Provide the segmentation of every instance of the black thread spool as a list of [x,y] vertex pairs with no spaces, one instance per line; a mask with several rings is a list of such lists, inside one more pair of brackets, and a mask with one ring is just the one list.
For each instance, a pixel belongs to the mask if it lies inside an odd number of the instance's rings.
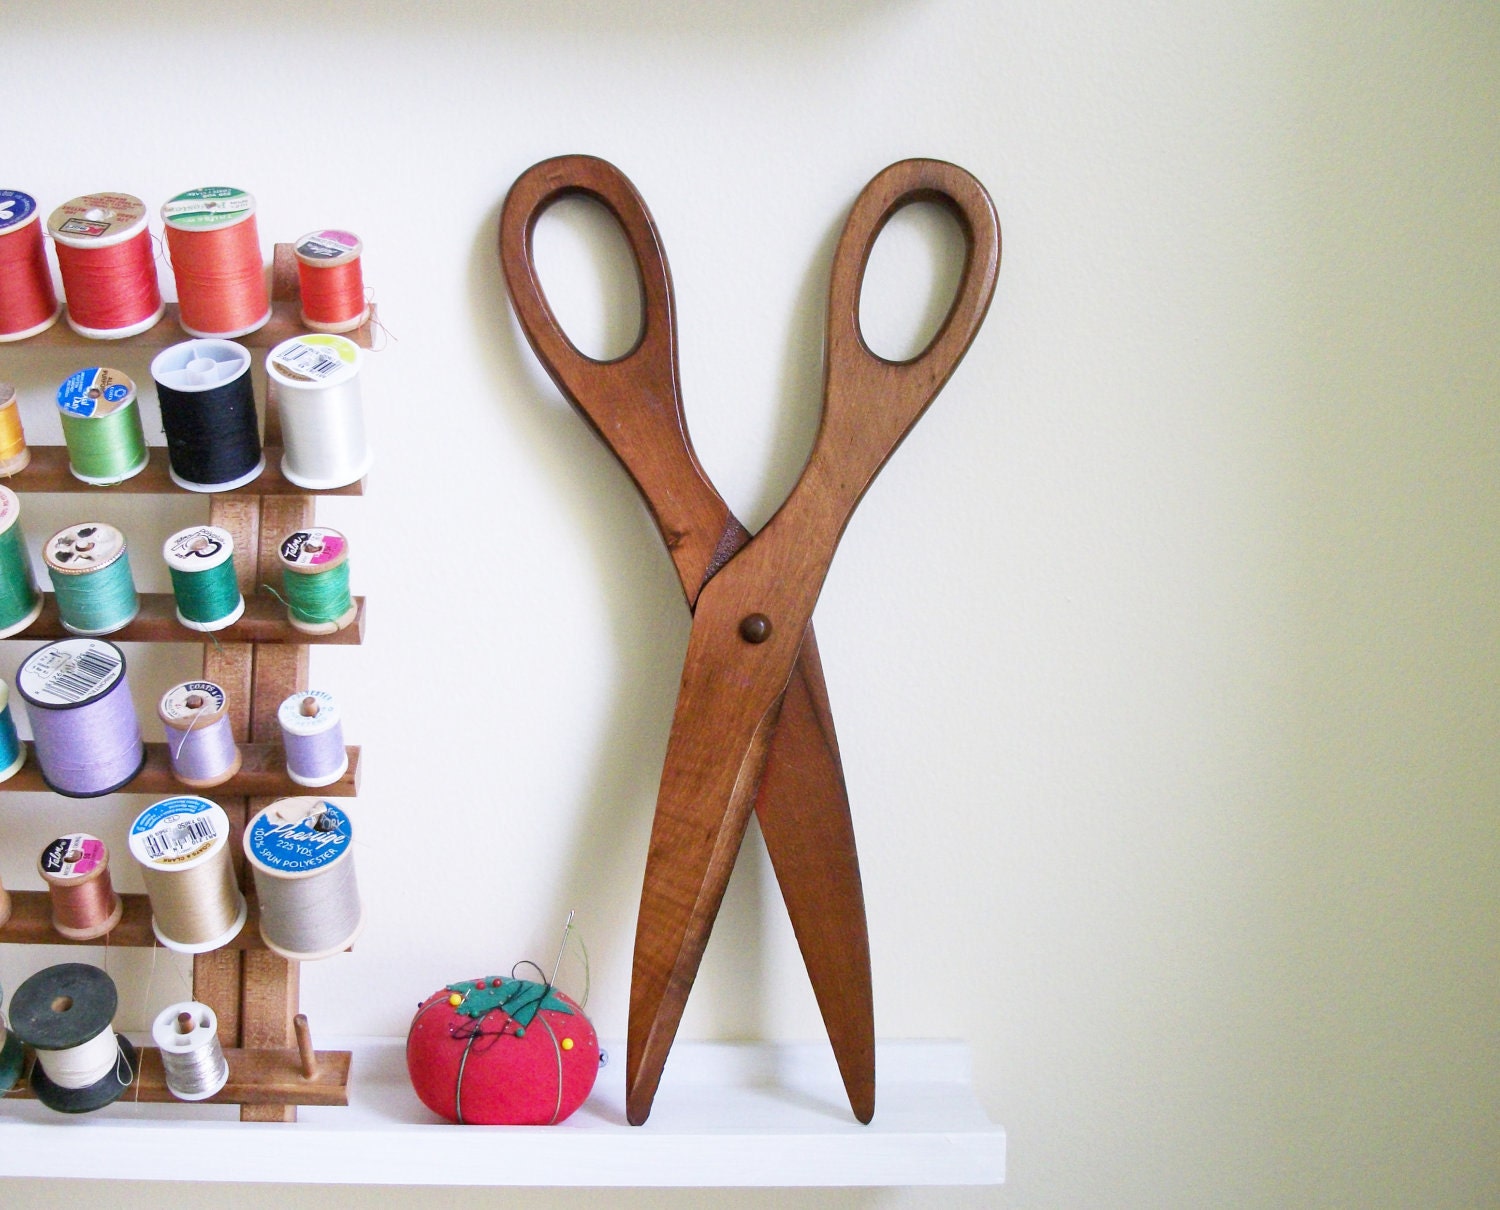
[[180,486],[197,492],[221,492],[244,486],[259,476],[264,467],[257,413],[250,374],[251,356],[242,345],[223,339],[195,339],[168,347],[153,359],[150,372],[155,381],[167,443],[171,479]]
[[[93,1111],[116,1101],[134,1080],[138,1065],[135,1047],[124,1037],[113,1033],[111,1023],[119,1001],[115,985],[104,971],[83,963],[67,963],[47,968],[26,980],[15,993],[11,1007],[11,1029],[19,1039],[38,1052],[38,1060],[33,1066],[30,1085],[38,1100],[55,1111],[74,1114]],[[116,1044],[116,1058],[105,1072],[86,1087],[63,1087],[49,1075],[45,1066],[63,1052],[74,1051],[93,1043],[107,1032]]]

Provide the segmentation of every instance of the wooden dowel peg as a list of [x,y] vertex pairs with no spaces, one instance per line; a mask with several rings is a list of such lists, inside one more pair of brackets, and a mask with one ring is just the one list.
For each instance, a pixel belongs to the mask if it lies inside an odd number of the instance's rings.
[[318,1071],[318,1061],[312,1042],[308,1020],[305,1014],[298,1013],[293,1019],[293,1023],[301,1062],[303,1077],[308,1080],[315,1079]]

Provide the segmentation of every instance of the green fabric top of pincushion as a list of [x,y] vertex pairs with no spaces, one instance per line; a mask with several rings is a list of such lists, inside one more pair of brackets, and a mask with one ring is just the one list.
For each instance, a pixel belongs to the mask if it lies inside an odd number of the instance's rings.
[[463,996],[463,1003],[455,1008],[458,1013],[479,1020],[496,1009],[502,1010],[522,1027],[529,1026],[538,1011],[546,1009],[572,1016],[572,1008],[554,993],[550,986],[516,978],[504,979],[492,979],[462,982],[448,985],[447,990]]

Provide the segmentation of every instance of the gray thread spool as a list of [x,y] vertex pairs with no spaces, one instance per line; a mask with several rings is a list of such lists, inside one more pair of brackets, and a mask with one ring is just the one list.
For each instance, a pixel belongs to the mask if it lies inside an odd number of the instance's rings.
[[153,1023],[152,1035],[162,1059],[167,1088],[178,1099],[188,1101],[204,1100],[220,1092],[228,1080],[229,1068],[218,1037],[216,1013],[208,1006],[194,1001],[172,1004],[160,1012]]
[[267,948],[292,961],[309,961],[329,957],[350,947],[364,925],[352,854],[352,826],[346,815],[332,802],[311,796],[281,799],[257,813],[244,829],[243,846],[252,871],[260,906],[260,931]]

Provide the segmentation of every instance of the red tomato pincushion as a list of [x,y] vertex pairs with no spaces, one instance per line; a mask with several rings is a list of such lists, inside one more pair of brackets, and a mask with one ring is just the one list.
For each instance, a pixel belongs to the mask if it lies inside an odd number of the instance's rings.
[[429,1109],[450,1121],[462,1124],[499,1125],[546,1125],[560,1122],[572,1114],[590,1093],[598,1073],[600,1053],[596,1033],[578,1005],[554,987],[516,978],[491,978],[453,984],[431,995],[418,1009],[407,1038],[407,1066],[416,1094]]

